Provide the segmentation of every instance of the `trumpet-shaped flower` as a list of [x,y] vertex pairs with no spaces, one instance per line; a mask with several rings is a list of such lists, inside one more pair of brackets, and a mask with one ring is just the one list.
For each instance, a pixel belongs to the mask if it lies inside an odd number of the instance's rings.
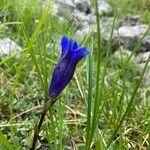
[[54,100],[58,99],[57,98],[66,86],[69,83],[72,78],[76,68],[76,66],[80,60],[88,55],[89,53],[88,49],[85,47],[79,47],[77,43],[73,40],[69,39],[65,36],[63,36],[61,40],[61,42],[62,52],[59,60],[57,65],[55,66],[51,81],[48,92],[49,97],[50,97]]

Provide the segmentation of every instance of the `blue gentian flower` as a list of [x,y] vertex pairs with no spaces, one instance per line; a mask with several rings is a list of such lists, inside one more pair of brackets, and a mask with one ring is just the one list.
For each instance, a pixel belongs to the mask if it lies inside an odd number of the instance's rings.
[[55,66],[54,71],[52,77],[50,87],[49,85],[48,96],[50,97],[54,100],[58,99],[57,98],[66,86],[69,83],[73,76],[74,72],[76,68],[76,66],[81,59],[85,57],[89,54],[89,50],[85,47],[82,47],[78,46],[77,42],[71,39],[69,39],[65,36],[63,36],[61,40],[61,42],[62,52],[59,60],[57,65]]

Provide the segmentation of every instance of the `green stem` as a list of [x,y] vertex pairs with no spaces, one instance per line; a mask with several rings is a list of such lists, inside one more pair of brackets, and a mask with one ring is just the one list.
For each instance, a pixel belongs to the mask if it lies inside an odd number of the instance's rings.
[[[34,135],[33,139],[32,146],[31,150],[35,150],[36,143],[38,138],[39,133],[43,122],[46,114],[47,112],[48,111],[43,111],[41,115],[41,116],[38,126],[35,127]],[[43,110],[44,110],[44,109],[43,108]]]
[[52,99],[48,101],[44,104],[40,119],[39,123],[35,126],[33,139],[32,144],[32,148],[31,146],[30,150],[35,150],[36,143],[38,138],[39,133],[41,129],[42,124],[46,115],[46,114],[50,107],[53,107],[51,106],[55,103],[54,102]]

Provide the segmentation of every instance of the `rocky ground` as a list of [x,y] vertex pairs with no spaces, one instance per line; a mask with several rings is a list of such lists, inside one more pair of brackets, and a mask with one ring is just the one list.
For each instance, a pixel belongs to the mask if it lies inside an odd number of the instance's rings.
[[[67,1],[60,0],[56,0],[53,6],[53,12],[52,10],[53,15],[57,15],[61,23],[61,21],[63,21],[66,16],[74,22],[77,27],[73,37],[79,41],[82,41],[89,33],[90,31],[90,37],[95,37],[97,31],[96,30],[96,26],[95,11],[92,3],[88,0],[65,0]],[[122,18],[118,19],[117,20],[114,27],[114,30],[112,38],[113,51],[116,53],[116,52],[121,46],[124,50],[123,54],[127,53],[131,53],[132,51],[144,34],[150,27],[149,25],[145,24],[144,24],[140,21],[140,17],[138,16],[127,15]],[[100,18],[100,24],[102,36],[103,40],[107,43],[108,42],[110,37],[110,33],[112,29],[114,17],[113,18],[114,11],[110,4],[105,0],[99,0],[98,2]],[[150,54],[150,31],[144,38],[141,45],[135,55],[137,62],[141,68],[141,71],[144,65]],[[1,39],[0,40],[0,54],[1,56],[8,55],[17,50],[21,51],[21,47],[16,44],[15,42],[10,39],[6,37],[7,38]],[[144,79],[145,85],[149,86],[150,84],[150,65],[149,65],[145,74]],[[3,26],[0,26],[0,30],[3,30]],[[0,19],[3,19],[3,16],[1,16]],[[119,55],[119,53],[116,54]]]

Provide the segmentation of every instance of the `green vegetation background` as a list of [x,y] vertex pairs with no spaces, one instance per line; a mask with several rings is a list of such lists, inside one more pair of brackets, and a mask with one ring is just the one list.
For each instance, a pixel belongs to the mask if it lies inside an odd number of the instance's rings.
[[[81,149],[89,148],[89,142],[94,149],[106,149],[108,143],[110,149],[121,150],[133,148],[134,149],[148,149],[150,142],[150,92],[148,87],[144,87],[141,81],[142,73],[139,69],[137,63],[128,56],[124,58],[114,57],[111,53],[111,38],[108,47],[104,46],[100,36],[98,40],[87,37],[81,44],[85,45],[91,50],[91,54],[87,60],[83,60],[78,66],[74,77],[69,85],[62,94],[59,100],[54,107],[52,111],[52,117],[48,114],[43,126],[37,146],[37,148],[41,147],[49,147],[49,149],[70,149],[74,147]],[[57,62],[60,52],[59,40],[62,35],[66,35],[74,39],[73,34],[76,28],[71,20],[66,20],[60,24],[57,16],[53,17],[50,13],[53,1],[47,8],[40,7],[45,3],[39,0],[0,0],[0,10],[6,17],[1,24],[8,29],[0,31],[0,38],[9,37],[13,39],[23,47],[22,52],[14,53],[10,56],[5,57],[0,60],[0,149],[27,149],[30,147],[34,126],[38,120],[41,110],[45,93],[47,90],[53,68]],[[149,0],[120,0],[110,0],[110,3],[117,12],[117,19],[127,14],[140,15],[143,22],[149,25],[150,21],[150,4]],[[94,135],[93,129],[96,131]]]

